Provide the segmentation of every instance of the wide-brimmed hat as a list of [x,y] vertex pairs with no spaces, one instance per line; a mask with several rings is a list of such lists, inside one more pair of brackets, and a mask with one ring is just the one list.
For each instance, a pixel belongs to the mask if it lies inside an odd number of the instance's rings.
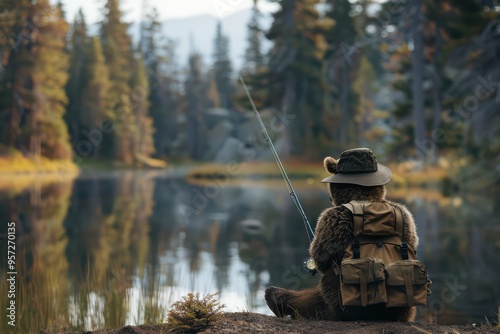
[[375,186],[387,184],[391,179],[392,173],[389,168],[377,162],[376,157],[370,149],[366,148],[356,148],[342,152],[338,161],[330,157],[325,158],[324,162],[326,170],[333,174],[332,175],[323,179],[321,182],[326,183],[341,183],[354,184],[364,186]]

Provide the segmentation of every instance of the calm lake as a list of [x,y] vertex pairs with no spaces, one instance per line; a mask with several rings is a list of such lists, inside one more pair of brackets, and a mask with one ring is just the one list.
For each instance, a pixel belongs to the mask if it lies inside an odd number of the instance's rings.
[[[11,332],[6,312],[10,300],[7,296],[7,222],[15,222],[16,262],[16,316],[17,332],[22,333],[44,329],[78,328],[86,330],[165,321],[171,304],[189,292],[212,293],[219,292],[218,298],[227,311],[247,311],[271,314],[264,300],[264,289],[271,285],[299,289],[317,284],[319,278],[310,276],[301,266],[307,256],[308,242],[303,223],[281,179],[266,181],[257,178],[238,181],[227,178],[211,179],[202,183],[174,177],[171,172],[120,172],[81,175],[73,181],[47,182],[26,186],[12,186],[0,191],[0,230],[1,242],[0,277],[2,318],[0,332]],[[433,284],[428,306],[419,310],[419,321],[443,324],[481,324],[498,321],[500,298],[500,209],[498,195],[443,197],[435,191],[415,190],[389,191],[389,198],[406,204],[415,217],[421,242],[418,255],[427,265]],[[313,227],[320,212],[330,205],[326,188],[316,180],[293,180],[293,184]]]

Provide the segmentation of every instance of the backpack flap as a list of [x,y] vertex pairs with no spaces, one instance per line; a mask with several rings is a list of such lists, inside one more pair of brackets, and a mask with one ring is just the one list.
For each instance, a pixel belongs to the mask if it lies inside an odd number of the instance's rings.
[[354,236],[363,235],[381,236],[384,235],[397,235],[402,237],[404,232],[404,217],[400,208],[394,207],[385,202],[353,201],[342,205],[352,213],[353,217],[353,232]]
[[341,265],[341,290],[342,304],[345,306],[365,306],[387,302],[387,297],[385,283],[385,272],[383,260],[372,258],[362,258],[360,259],[352,259],[344,260]]
[[411,307],[417,305],[425,305],[427,297],[427,279],[426,266],[421,262],[417,260],[404,260],[389,264],[386,268],[387,276],[386,280],[387,290],[387,307]]

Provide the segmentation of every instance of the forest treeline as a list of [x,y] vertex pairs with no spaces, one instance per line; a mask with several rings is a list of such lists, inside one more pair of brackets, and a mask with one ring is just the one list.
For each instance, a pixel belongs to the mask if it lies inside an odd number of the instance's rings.
[[[369,146],[379,153],[387,153],[397,162],[418,161],[437,163],[443,155],[450,160],[470,157],[487,164],[498,164],[500,141],[498,134],[500,67],[500,41],[499,4],[492,0],[416,0],[412,1],[336,0],[267,0],[279,4],[269,28],[261,28],[262,15],[255,5],[248,25],[247,42],[242,69],[235,69],[229,56],[229,41],[219,21],[209,64],[195,51],[186,59],[175,59],[175,44],[164,35],[158,12],[152,8],[140,24],[140,37],[133,41],[128,24],[124,22],[119,0],[107,0],[97,34],[91,34],[81,10],[70,24],[61,4],[52,4],[47,0],[11,0],[0,3],[0,155],[7,156],[16,152],[27,156],[63,160],[99,159],[117,161],[125,165],[142,165],[150,158],[203,160],[208,131],[205,113],[212,108],[224,108],[237,115],[251,108],[237,80],[241,74],[251,87],[257,107],[289,115],[279,142],[282,154],[316,160],[334,151],[354,146]],[[271,45],[264,50],[264,39]]]

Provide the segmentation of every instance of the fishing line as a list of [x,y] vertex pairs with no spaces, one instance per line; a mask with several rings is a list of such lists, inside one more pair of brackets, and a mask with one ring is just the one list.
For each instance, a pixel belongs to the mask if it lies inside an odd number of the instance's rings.
[[256,107],[248,89],[242,77],[240,75],[240,80],[253,109],[267,142],[269,145],[272,153],[278,165],[292,200],[300,213],[302,217],[308,238],[310,243],[314,237],[314,233],[307,217],[294,190],[289,178],[283,166],[276,150],[273,144],[265,126],[261,117]]

